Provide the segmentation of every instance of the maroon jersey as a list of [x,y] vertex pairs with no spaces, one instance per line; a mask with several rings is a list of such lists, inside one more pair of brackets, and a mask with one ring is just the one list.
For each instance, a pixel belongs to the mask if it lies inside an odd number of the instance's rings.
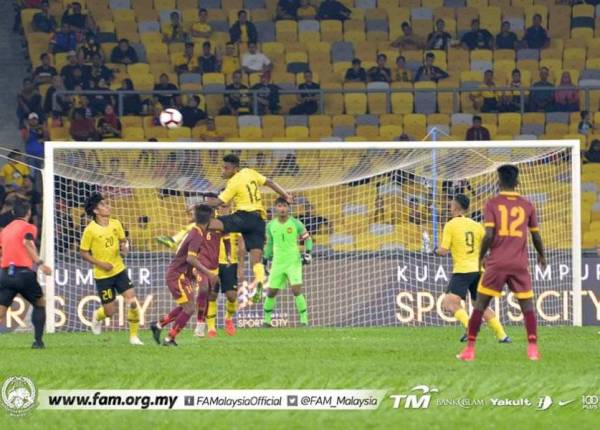
[[204,230],[206,231],[199,230],[203,241],[202,245],[197,253],[197,257],[201,264],[205,266],[208,269],[212,271],[218,270],[219,266],[220,245],[223,234],[222,232],[215,230]]
[[186,236],[179,246],[173,259],[167,269],[167,276],[172,275],[178,276],[182,274],[188,276],[192,276],[192,268],[187,262],[187,256],[196,256],[201,263],[210,270],[214,270],[218,269],[218,260],[220,249],[221,232],[212,230],[206,231],[195,225]]
[[528,267],[529,263],[527,249],[528,231],[539,231],[535,209],[532,203],[515,192],[500,192],[497,196],[487,201],[484,210],[484,226],[494,228],[494,238],[490,250],[490,254],[486,262],[486,268],[493,265],[514,268]]

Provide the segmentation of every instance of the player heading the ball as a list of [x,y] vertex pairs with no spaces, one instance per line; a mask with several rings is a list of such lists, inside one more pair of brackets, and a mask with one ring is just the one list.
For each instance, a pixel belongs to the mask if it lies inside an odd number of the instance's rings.
[[464,361],[472,361],[475,357],[475,342],[482,320],[483,313],[493,298],[501,296],[504,285],[507,284],[518,300],[523,315],[528,342],[527,355],[530,360],[540,360],[540,355],[537,346],[537,326],[533,298],[533,291],[529,268],[527,245],[528,229],[531,235],[533,244],[538,254],[538,262],[542,267],[546,267],[546,260],[534,205],[515,191],[518,184],[519,169],[512,165],[502,165],[497,170],[500,193],[486,202],[484,210],[484,226],[486,230],[480,249],[480,266],[485,261],[485,270],[477,290],[477,299],[468,326],[468,344],[457,357]]
[[252,269],[256,286],[255,302],[262,298],[262,289],[265,278],[265,270],[262,261],[265,241],[266,213],[263,202],[260,186],[268,186],[290,204],[293,200],[292,195],[286,192],[280,185],[253,169],[247,168],[240,168],[240,158],[234,154],[230,154],[223,157],[222,177],[228,180],[225,188],[217,198],[210,198],[206,200],[211,207],[216,207],[233,202],[236,211],[229,215],[220,216],[211,222],[210,229],[220,230],[226,233],[238,232],[242,234],[246,248],[249,252]]
[[[302,293],[302,286],[303,280],[302,265],[311,263],[312,240],[303,223],[290,215],[290,205],[285,199],[280,197],[276,201],[276,217],[270,221],[267,227],[267,243],[265,249],[265,259],[273,259],[269,277],[269,286],[267,296],[264,305],[264,327],[271,327],[272,319],[272,313],[276,305],[276,297],[279,291],[290,286],[295,297],[295,304],[299,314],[300,322],[303,326],[308,326],[308,319],[306,299]],[[304,248],[302,254],[300,247]]]
[[93,275],[102,306],[94,311],[92,319],[92,332],[97,335],[101,334],[102,321],[112,316],[117,310],[114,302],[117,294],[121,294],[125,300],[128,309],[127,318],[129,325],[130,336],[129,340],[132,345],[144,345],[138,336],[139,322],[139,312],[133,285],[128,276],[126,267],[123,259],[129,251],[129,247],[122,224],[117,219],[111,218],[111,208],[100,193],[95,192],[88,196],[85,202],[85,213],[93,219],[84,229],[80,245],[80,254],[83,259],[93,265]]

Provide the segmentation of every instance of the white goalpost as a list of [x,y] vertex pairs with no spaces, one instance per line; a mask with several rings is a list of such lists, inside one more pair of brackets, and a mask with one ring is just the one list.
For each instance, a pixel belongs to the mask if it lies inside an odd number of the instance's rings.
[[[220,176],[221,156],[236,150],[244,166],[255,168],[290,191],[295,198],[291,213],[305,223],[315,241],[314,262],[305,269],[304,285],[311,325],[340,327],[357,326],[424,326],[457,324],[441,310],[441,301],[451,274],[451,259],[432,256],[431,249],[441,241],[441,230],[449,216],[448,205],[452,196],[460,191],[471,198],[471,217],[481,221],[484,202],[497,192],[495,168],[509,162],[521,168],[519,192],[535,203],[550,264],[544,271],[535,265],[534,251],[530,243],[531,272],[540,324],[582,324],[581,285],[580,157],[578,141],[566,141],[419,142],[281,142],[277,143],[231,142],[46,142],[45,151],[42,248],[45,261],[55,269],[54,275],[45,279],[48,332],[87,330],[93,308],[99,304],[89,265],[79,258],[78,249],[82,229],[90,221],[83,212],[83,200],[92,191],[101,191],[109,202],[114,216],[122,221],[132,247],[126,262],[140,302],[142,328],[173,305],[163,275],[173,252],[156,241],[155,236],[176,234],[189,220],[185,210],[202,193],[221,190],[225,182]],[[291,293],[282,294],[273,317],[274,325],[295,326],[298,322]],[[521,317],[516,299],[509,294],[492,304],[504,323],[519,322]],[[249,305],[238,312],[237,325],[242,328],[259,326],[262,320],[262,305]],[[106,322],[106,329],[125,329],[126,313],[121,302],[120,311]],[[275,195],[264,193],[265,208],[272,208]],[[219,325],[222,317],[220,301]]]

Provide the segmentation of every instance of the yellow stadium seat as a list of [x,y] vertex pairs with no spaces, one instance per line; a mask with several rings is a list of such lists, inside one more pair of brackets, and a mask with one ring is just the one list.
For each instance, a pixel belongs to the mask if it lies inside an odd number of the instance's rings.
[[124,116],[120,118],[121,123],[124,128],[129,127],[143,127],[142,118],[138,116]]
[[450,124],[450,119],[449,114],[443,113],[433,113],[435,114],[431,114],[427,115],[427,124],[428,126],[435,125],[442,125],[449,126]]
[[320,27],[321,33],[321,40],[330,42],[334,42],[343,39],[342,30],[342,25],[341,21],[333,20],[323,20]]
[[331,137],[332,133],[332,129],[331,126],[321,126],[317,125],[319,126],[310,126],[309,131],[309,137],[312,138],[316,138],[318,139],[327,137]]
[[168,137],[171,139],[177,139],[175,140],[184,139],[191,139],[191,129],[188,127],[178,127],[180,128],[170,129],[168,131]]
[[395,113],[409,114],[413,112],[413,104],[414,98],[412,93],[392,93],[391,96],[392,112]]
[[216,84],[220,84],[224,85],[225,83],[225,75],[221,73],[207,73],[203,74],[202,79],[203,85]]
[[471,61],[490,61],[490,63],[493,59],[493,55],[492,51],[483,49],[477,49],[470,51],[470,57]]
[[583,70],[585,66],[586,56],[586,50],[582,48],[570,48],[564,50],[563,59],[563,68],[568,69],[576,69]]
[[241,127],[239,130],[239,137],[245,139],[259,139],[263,137],[262,135],[262,131],[260,127],[248,126],[246,127]]
[[364,31],[346,31],[344,34],[344,40],[349,42],[356,43],[361,42],[366,40],[366,35]]
[[224,137],[233,137],[238,136],[238,127],[237,118],[233,116],[215,116],[215,126]]
[[572,16],[573,18],[580,17],[587,17],[594,18],[595,13],[595,9],[593,5],[585,4],[578,4],[573,6],[572,11]]
[[515,113],[500,113],[498,117],[498,133],[505,134],[519,134],[521,129],[521,114]]
[[569,130],[568,125],[560,123],[548,123],[547,125],[546,123],[545,133],[548,135],[555,136],[562,139],[562,136],[569,133]]
[[150,72],[150,68],[149,64],[145,63],[137,63],[133,64],[127,65],[127,72],[130,76],[134,76],[144,74],[149,74]]
[[502,21],[501,16],[501,8],[496,6],[491,6],[487,7],[483,7],[479,8],[480,14],[480,24],[481,28],[485,29],[495,35],[500,31],[500,25]]
[[112,11],[112,15],[115,22],[116,23],[129,21],[130,22],[135,22],[136,20],[136,14],[134,10],[128,9],[117,9]]
[[393,140],[397,138],[402,134],[403,130],[401,125],[382,125],[379,129],[379,136],[387,140]]
[[[326,93],[324,97],[324,105],[325,113],[334,115],[338,114],[342,114],[344,110],[344,99],[343,94],[339,93]],[[321,88],[325,90],[329,89],[338,91],[342,89],[341,84],[337,83],[322,83]]]
[[286,64],[297,62],[300,63],[308,63],[308,56],[306,52],[289,52],[285,54],[285,60]]
[[365,94],[344,94],[344,100],[345,110],[347,114],[354,115],[366,114],[367,104],[367,98]]
[[418,140],[422,139],[426,133],[426,116],[422,114],[408,114],[404,116],[404,122],[403,126],[404,132],[408,134],[412,138]]
[[589,28],[577,27],[579,28],[575,28],[571,29],[571,38],[585,40],[586,42],[594,37],[594,30],[590,28]]
[[145,133],[143,128],[141,127],[124,127],[123,130],[122,134],[122,138],[125,140],[132,141],[143,141],[145,138]]
[[522,119],[522,123],[525,124],[541,124],[541,125],[545,124],[545,114],[543,113],[532,112],[530,113],[524,113]]
[[293,42],[297,41],[298,27],[296,21],[286,20],[280,20],[276,22],[276,37],[277,41],[282,43],[289,42]]
[[515,52],[514,50],[506,49],[499,49],[494,51],[494,61],[507,60],[515,61]]
[[307,127],[303,126],[289,126],[291,127],[286,127],[285,132],[285,137],[299,140],[308,138],[309,136],[309,131]]
[[356,127],[356,136],[365,138],[372,139],[376,138],[380,136],[379,131],[379,127],[374,125],[360,125]]
[[176,9],[176,1],[174,0],[154,0],[154,8],[157,10],[171,10]]
[[271,56],[276,55],[283,55],[285,52],[285,46],[283,43],[277,42],[267,42],[262,44],[261,49],[261,50],[267,57],[271,58]]
[[481,71],[477,71],[465,70],[460,73],[460,81],[463,82],[483,82],[483,72]]

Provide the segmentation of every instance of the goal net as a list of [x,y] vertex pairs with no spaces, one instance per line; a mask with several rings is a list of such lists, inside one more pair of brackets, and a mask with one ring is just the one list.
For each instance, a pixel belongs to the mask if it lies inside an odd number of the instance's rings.
[[[225,182],[221,177],[221,157],[235,150],[245,166],[255,168],[290,191],[296,197],[291,212],[305,224],[315,241],[313,264],[304,267],[304,286],[311,326],[408,326],[457,324],[440,306],[451,272],[451,259],[433,256],[432,249],[440,242],[443,225],[449,218],[449,203],[454,193],[465,193],[471,200],[470,216],[481,221],[484,202],[498,192],[495,170],[502,163],[514,163],[521,169],[519,192],[535,203],[548,253],[549,266],[544,270],[535,265],[534,251],[530,247],[532,275],[539,321],[543,324],[580,324],[581,313],[579,275],[580,256],[579,217],[579,158],[577,142],[560,141],[556,142],[397,142],[370,144],[350,143],[193,143],[55,142],[49,145],[45,173],[45,203],[44,253],[56,268],[54,277],[46,281],[50,330],[87,330],[93,309],[99,305],[89,264],[81,259],[78,252],[82,230],[89,221],[83,210],[83,201],[90,192],[98,190],[108,199],[114,217],[123,223],[132,247],[126,263],[140,303],[143,328],[172,307],[173,301],[165,284],[165,270],[174,252],[154,240],[158,235],[173,235],[190,221],[185,208],[198,201],[198,194],[222,189]],[[294,327],[298,322],[291,290],[279,295],[273,325]],[[237,327],[256,327],[262,324],[262,305],[248,305],[242,296],[242,308],[237,315]],[[492,304],[505,324],[521,320],[516,299],[509,294]],[[123,302],[119,302],[119,311],[107,324],[107,329],[123,329],[127,323]],[[264,204],[270,213],[276,195],[264,191]],[[223,304],[219,298],[218,324],[223,322]]]

